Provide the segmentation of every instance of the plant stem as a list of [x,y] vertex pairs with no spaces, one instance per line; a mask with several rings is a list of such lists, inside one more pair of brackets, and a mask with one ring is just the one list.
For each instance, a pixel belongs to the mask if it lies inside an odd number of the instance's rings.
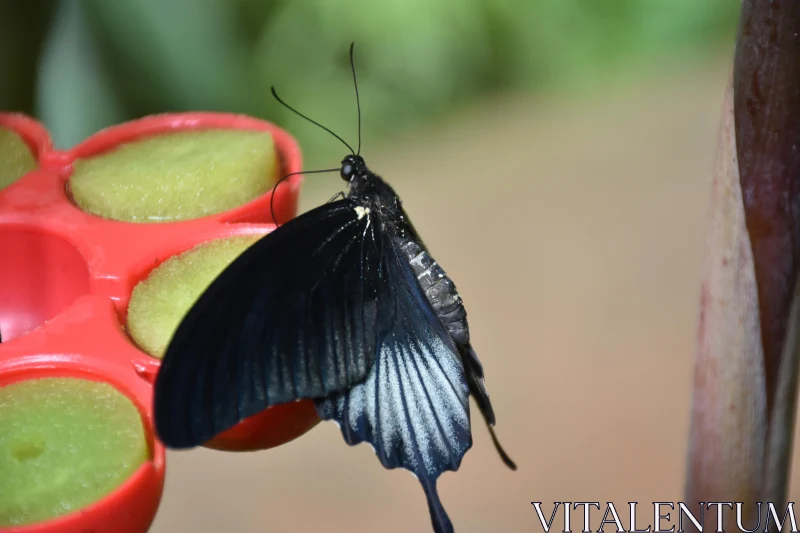
[[785,509],[796,410],[798,365],[798,321],[800,317],[800,289],[797,282],[800,263],[800,36],[800,2],[793,0],[743,0],[731,85],[726,92],[711,199],[711,220],[701,300],[686,488],[686,502],[742,501],[747,512],[755,512],[755,502],[771,502]]

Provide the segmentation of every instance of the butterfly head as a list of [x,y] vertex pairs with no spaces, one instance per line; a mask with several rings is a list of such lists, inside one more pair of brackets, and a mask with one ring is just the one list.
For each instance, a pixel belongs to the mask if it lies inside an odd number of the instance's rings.
[[354,176],[364,175],[367,171],[367,168],[364,159],[358,155],[348,155],[342,160],[340,174],[344,181],[350,182]]

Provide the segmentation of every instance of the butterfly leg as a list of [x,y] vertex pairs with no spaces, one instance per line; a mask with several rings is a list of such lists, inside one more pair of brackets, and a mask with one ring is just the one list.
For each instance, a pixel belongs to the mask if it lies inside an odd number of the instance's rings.
[[337,193],[326,203],[331,203],[337,200],[338,199],[344,199],[345,197],[345,193],[341,191]]

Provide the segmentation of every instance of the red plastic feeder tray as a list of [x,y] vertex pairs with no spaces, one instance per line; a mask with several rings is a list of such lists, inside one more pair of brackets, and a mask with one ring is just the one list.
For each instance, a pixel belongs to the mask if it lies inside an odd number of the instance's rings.
[[[54,376],[82,378],[108,382],[124,394],[139,408],[150,452],[149,460],[109,495],[82,509],[45,522],[3,529],[7,532],[26,533],[106,532],[139,533],[148,530],[161,500],[165,468],[165,452],[153,429],[152,387],[160,362],[138,348],[123,329],[132,288],[163,261],[208,240],[245,234],[264,234],[274,229],[269,206],[274,189],[235,209],[191,220],[159,223],[130,223],[104,219],[81,211],[68,197],[67,186],[74,160],[96,155],[139,138],[179,131],[205,129],[264,130],[272,135],[281,165],[281,174],[301,171],[301,155],[295,140],[288,133],[267,122],[239,115],[212,113],[190,113],[152,116],[103,130],[69,151],[55,151],[44,127],[22,114],[0,114],[0,125],[17,133],[30,146],[39,166],[0,193],[0,303],[0,387],[23,380]],[[206,444],[209,448],[234,451],[264,449],[283,444],[305,433],[319,422],[312,402],[297,402],[264,410]],[[301,175],[286,179],[275,194],[275,216],[283,222],[296,215]]]

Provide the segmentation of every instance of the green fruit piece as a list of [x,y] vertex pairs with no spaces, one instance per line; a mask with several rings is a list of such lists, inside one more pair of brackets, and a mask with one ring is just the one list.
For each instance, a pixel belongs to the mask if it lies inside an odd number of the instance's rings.
[[133,222],[166,222],[196,218],[221,212],[240,206],[266,192],[273,186],[278,168],[278,159],[271,135],[265,132],[242,130],[220,130],[187,131],[158,135],[122,145],[107,153],[75,161],[69,185],[73,200],[82,210],[104,218]]
[[169,342],[183,317],[204,291],[221,272],[246,249],[263,236],[260,235],[247,235],[214,240],[199,245],[181,254],[171,257],[151,272],[149,276],[134,288],[128,308],[127,329],[134,341],[146,352],[155,358],[162,358]]
[[36,168],[37,164],[32,152],[27,144],[18,134],[4,127],[0,127],[0,190],[12,184],[28,172]]
[[19,382],[0,388],[0,527],[27,524],[54,518],[77,510],[102,498],[119,486],[147,460],[149,453],[140,413],[129,399],[109,384],[74,378],[45,378]]

